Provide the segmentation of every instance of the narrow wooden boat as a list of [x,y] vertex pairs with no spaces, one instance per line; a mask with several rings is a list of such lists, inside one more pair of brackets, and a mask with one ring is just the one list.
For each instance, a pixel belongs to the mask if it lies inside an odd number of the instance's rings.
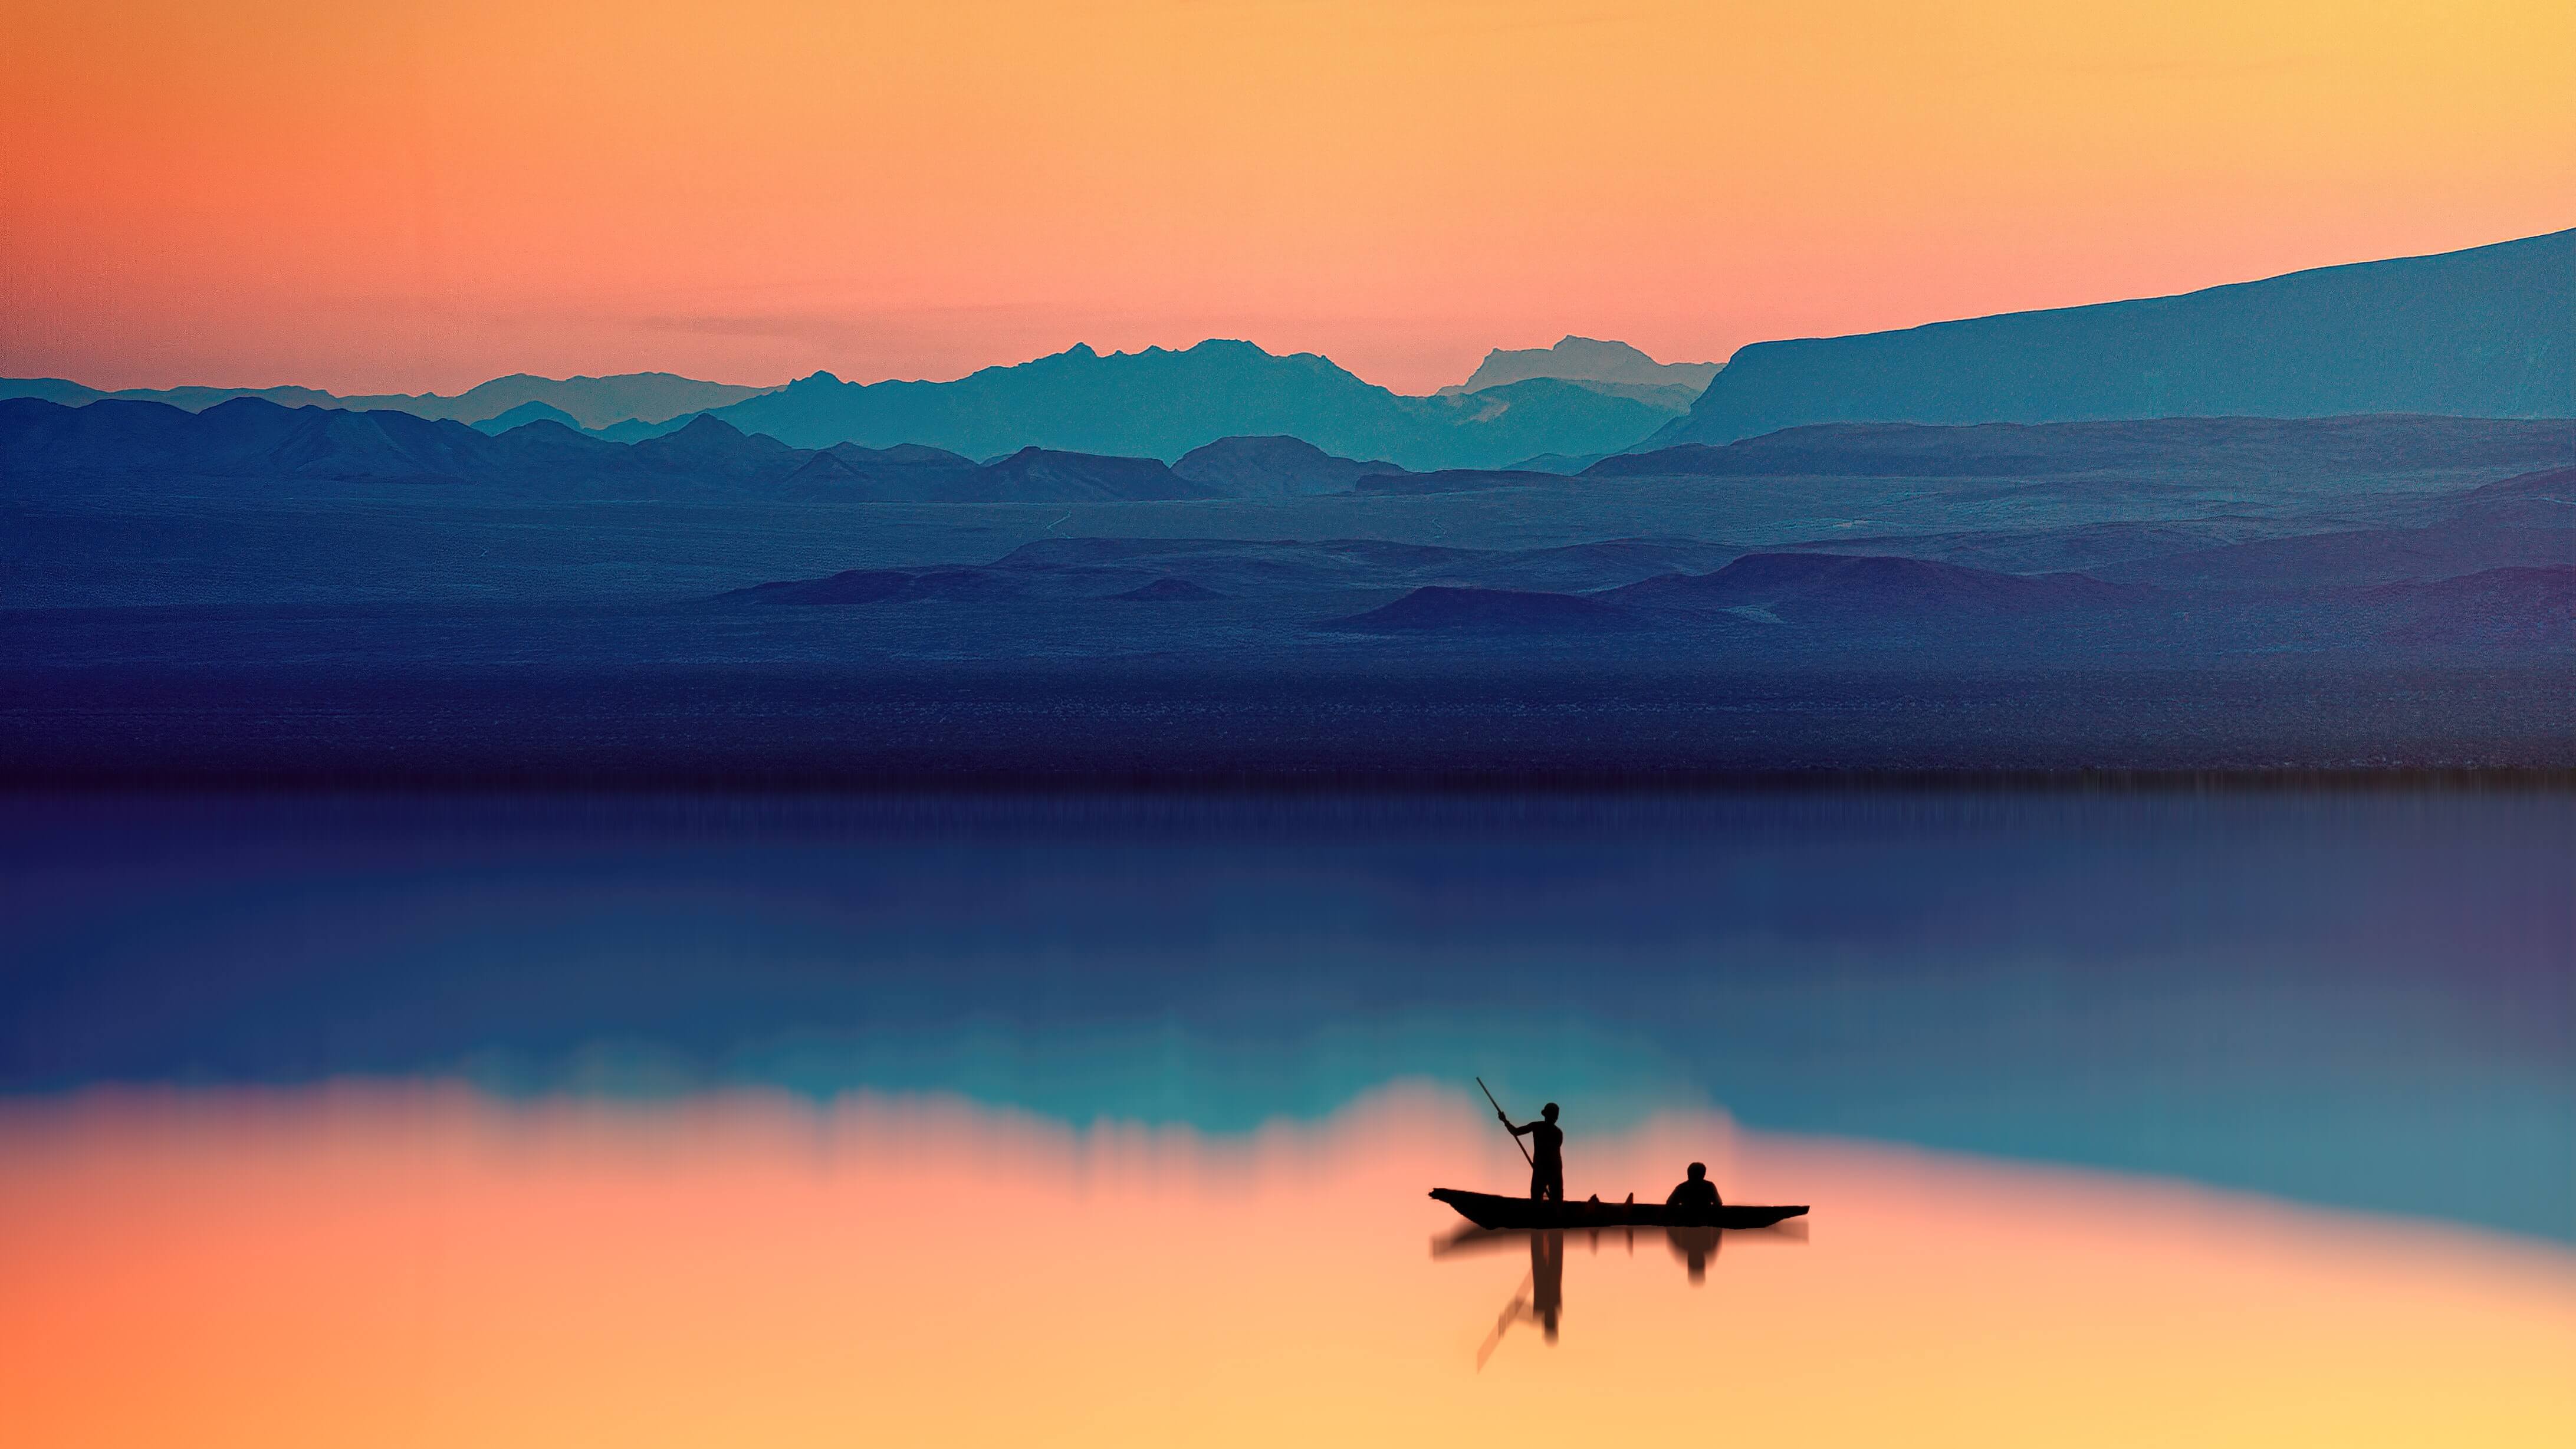
[[1678,1226],[1740,1228],[1767,1227],[1788,1218],[1807,1214],[1807,1205],[1783,1206],[1727,1205],[1714,1209],[1668,1207],[1660,1202],[1603,1202],[1597,1199],[1561,1203],[1442,1188],[1428,1193],[1478,1226],[1489,1229],[1572,1229],[1627,1226]]

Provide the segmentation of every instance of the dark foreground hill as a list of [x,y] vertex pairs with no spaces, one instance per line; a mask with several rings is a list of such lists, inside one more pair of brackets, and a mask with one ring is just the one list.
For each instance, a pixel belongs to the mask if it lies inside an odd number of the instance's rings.
[[460,424],[235,402],[192,416],[159,405],[0,403],[0,775],[26,781],[796,782],[1674,779],[1835,771],[2576,769],[2576,491],[2555,430],[2527,422],[2407,419],[1823,431],[1720,450],[1716,471],[1522,479],[1511,488],[1217,498],[1155,459],[1024,453],[985,464],[930,447],[800,449],[708,419],[628,448],[542,421],[491,438]]
[[1639,621],[1616,605],[1589,597],[1550,592],[1426,585],[1387,605],[1318,626],[1343,633],[1397,634],[1421,632],[1484,633],[1506,636],[1596,632],[1634,628]]
[[1709,575],[1663,575],[1610,591],[1604,599],[1629,606],[1691,609],[1750,610],[1785,619],[1852,613],[1899,620],[1948,613],[2025,614],[2074,609],[2100,609],[2145,602],[2141,590],[2113,585],[2080,573],[2016,575],[1915,558],[1821,553],[1757,553],[1744,556]]
[[2242,417],[1944,426],[1903,423],[1840,423],[1803,426],[1718,445],[1685,444],[1603,459],[1586,470],[1587,476],[1848,476],[1894,478],[2005,478],[2109,472],[2163,475],[2220,472],[2265,476],[2394,471],[2547,468],[2576,462],[2576,419],[2533,420],[2449,417],[2416,414],[2294,419]]
[[2458,252],[2324,268],[2176,296],[1977,318],[1856,336],[1756,343],[1738,351],[1685,416],[1660,431],[1645,447],[1721,443],[1819,422],[2030,422],[2180,416],[2320,417],[2370,413],[2411,413],[2490,417],[2576,417],[2576,229]]

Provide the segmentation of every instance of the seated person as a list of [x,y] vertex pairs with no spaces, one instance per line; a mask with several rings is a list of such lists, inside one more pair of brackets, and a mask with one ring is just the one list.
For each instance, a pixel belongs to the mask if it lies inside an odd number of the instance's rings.
[[1713,1210],[1723,1205],[1715,1185],[1706,1179],[1706,1168],[1703,1163],[1693,1162],[1688,1167],[1687,1180],[1676,1186],[1668,1196],[1666,1206],[1678,1209]]

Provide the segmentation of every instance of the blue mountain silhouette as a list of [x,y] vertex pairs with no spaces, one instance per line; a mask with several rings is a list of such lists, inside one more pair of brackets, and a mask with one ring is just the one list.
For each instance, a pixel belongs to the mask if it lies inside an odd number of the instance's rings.
[[2325,268],[2173,296],[1977,318],[1847,337],[1763,342],[1739,349],[1686,415],[1658,432],[1639,452],[1686,443],[1717,444],[1819,422],[2022,423],[2173,416],[2304,418],[2381,412],[2506,417],[2576,417],[2576,229],[2467,250]]
[[1273,355],[1248,342],[1211,340],[1177,352],[1158,348],[1104,355],[1085,345],[1016,366],[988,368],[955,381],[852,384],[823,372],[717,412],[726,422],[800,446],[927,444],[982,458],[1028,448],[1177,460],[1204,445],[1229,437],[1288,436],[1344,458],[1390,460],[1407,468],[1498,467],[1542,453],[1585,454],[1625,448],[1653,432],[1671,414],[1650,404],[1553,379],[1534,379],[1466,395],[1410,397],[1367,383],[1318,354]]

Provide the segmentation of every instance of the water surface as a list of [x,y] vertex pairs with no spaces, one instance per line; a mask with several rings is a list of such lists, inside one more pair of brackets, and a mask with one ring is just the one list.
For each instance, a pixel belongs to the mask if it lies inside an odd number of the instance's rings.
[[[2250,795],[1840,794],[1713,798],[17,799],[0,811],[0,904],[12,944],[0,997],[0,1387],[39,1443],[1086,1442],[1417,1442],[1425,1435],[1791,1433],[1811,1442],[2279,1442],[2286,1438],[2563,1443],[2576,1416],[2576,991],[2569,898],[2576,834],[2564,795],[2391,792]],[[1700,1159],[1732,1200],[1813,1204],[1798,1228],[1717,1236],[1466,1234],[1427,1187],[1514,1189],[1523,1169],[1474,1091],[1480,1074],[1518,1111],[1564,1102],[1574,1194],[1659,1195]]]

